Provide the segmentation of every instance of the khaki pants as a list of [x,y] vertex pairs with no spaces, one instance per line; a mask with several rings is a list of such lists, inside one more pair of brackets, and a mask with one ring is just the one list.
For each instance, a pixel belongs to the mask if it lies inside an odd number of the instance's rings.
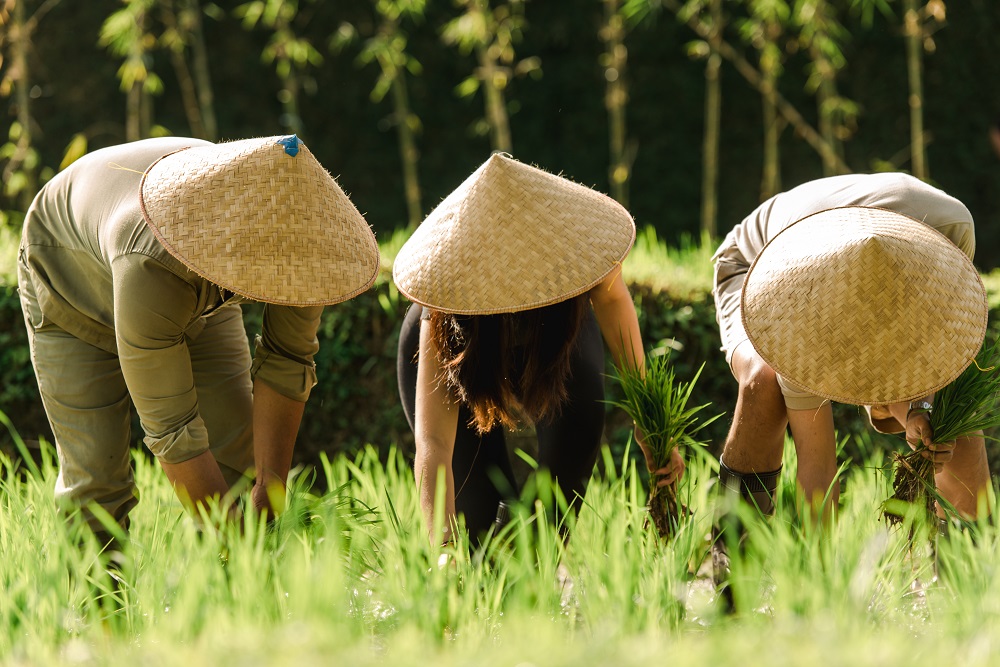
[[[716,308],[716,318],[719,325],[723,351],[731,370],[734,351],[740,344],[751,344],[742,322],[741,302],[742,290],[750,264],[744,257],[729,234],[713,257],[714,273],[713,296]],[[813,410],[824,404],[827,400],[804,391],[778,375],[777,379],[787,407],[798,410]]]
[[[27,327],[31,357],[43,403],[54,437],[60,466],[54,494],[60,506],[82,507],[94,531],[102,530],[101,524],[86,508],[91,503],[97,503],[125,528],[128,514],[138,501],[130,460],[131,432],[131,402],[117,356],[79,339],[43,317],[25,270],[19,266],[20,297]],[[201,414],[208,431],[210,448],[231,487],[253,468],[252,421],[252,400],[249,346],[239,305],[235,304],[221,308],[206,319],[206,326],[195,338],[187,340]]]

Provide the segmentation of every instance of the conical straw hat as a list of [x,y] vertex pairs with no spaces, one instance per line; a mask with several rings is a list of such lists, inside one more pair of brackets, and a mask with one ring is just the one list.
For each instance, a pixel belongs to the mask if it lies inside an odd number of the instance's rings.
[[485,314],[515,312],[552,304],[582,294],[617,269],[635,240],[635,225],[630,215],[618,202],[592,189],[522,163],[502,154],[495,154],[432,211],[403,246],[394,261],[393,276],[398,289],[411,301],[445,312],[460,314]]
[[254,300],[283,305],[325,305],[344,301],[367,289],[374,282],[379,266],[379,250],[371,228],[333,178],[295,136],[259,138],[186,149],[164,156],[147,169],[139,191],[145,220],[168,251],[195,272],[219,286]]
[[922,222],[889,210],[863,207],[846,207],[826,210],[799,220],[775,236],[758,256],[747,274],[742,295],[742,317],[749,339],[763,359],[786,380],[808,392],[839,402],[863,405],[880,405],[920,398],[952,382],[973,360],[984,340],[988,312],[985,288],[971,260],[942,234]]

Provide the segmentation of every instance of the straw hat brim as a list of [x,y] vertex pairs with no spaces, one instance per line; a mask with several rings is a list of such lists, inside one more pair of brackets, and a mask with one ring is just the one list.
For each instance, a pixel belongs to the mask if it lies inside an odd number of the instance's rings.
[[746,277],[742,293],[742,316],[747,335],[761,357],[783,378],[806,391],[838,402],[866,405],[888,404],[921,398],[949,384],[970,364],[984,343],[988,312],[985,287],[972,261],[940,232],[917,220],[890,210],[865,207],[844,207],[822,211],[797,221],[776,235],[755,259]]
[[219,286],[253,300],[291,306],[331,305],[350,299],[371,287],[378,274],[380,255],[373,231],[341,188],[301,141],[294,152],[286,149],[287,138],[271,137],[188,148],[161,157],[146,170],[140,186],[140,202],[145,220],[165,249],[197,274]]
[[448,313],[474,315],[517,312],[553,304],[587,292],[617,270],[635,241],[635,226],[630,214],[616,201],[592,189],[518,161],[504,154],[494,154],[432,211],[401,248],[393,264],[393,278],[399,291],[413,302]]

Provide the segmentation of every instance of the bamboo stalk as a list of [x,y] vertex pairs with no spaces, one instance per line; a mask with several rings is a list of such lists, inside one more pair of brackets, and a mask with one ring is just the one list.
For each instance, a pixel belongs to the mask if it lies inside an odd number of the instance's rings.
[[[778,91],[774,91],[775,104],[780,114],[809,145],[824,159],[828,159],[842,175],[853,171],[836,152],[786,98]],[[719,53],[736,68],[743,77],[760,92],[764,92],[764,82],[761,73],[724,39],[719,44]],[[707,39],[710,33],[709,29],[702,25],[692,16],[685,22],[703,39]],[[662,4],[676,14],[680,14],[683,6],[676,0],[661,0]]]
[[910,111],[910,127],[913,176],[925,181],[929,176],[926,163],[923,135],[923,80],[922,45],[923,34],[917,7],[917,0],[904,0],[904,28],[909,89],[908,104]]
[[717,234],[718,200],[718,183],[720,140],[722,95],[721,88],[721,69],[722,57],[719,51],[722,31],[722,0],[710,0],[710,12],[711,18],[709,35],[706,41],[710,49],[705,68],[706,91],[705,96],[705,126],[703,138],[702,196],[701,213],[701,228],[703,235],[709,238],[715,238]]

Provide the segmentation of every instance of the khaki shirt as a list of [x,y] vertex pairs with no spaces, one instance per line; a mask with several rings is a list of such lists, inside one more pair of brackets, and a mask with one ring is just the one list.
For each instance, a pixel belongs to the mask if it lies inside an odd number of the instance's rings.
[[768,199],[731,231],[723,245],[734,243],[749,266],[768,242],[789,225],[809,215],[835,207],[860,206],[884,208],[921,220],[946,236],[971,259],[975,251],[975,239],[973,218],[965,205],[953,197],[909,175],[900,173],[878,173],[835,176],[811,181]]
[[[149,447],[159,455],[171,451],[202,451],[208,448],[204,429],[186,429],[187,425],[198,418],[198,403],[186,340],[194,339],[205,326],[205,319],[221,306],[242,300],[188,269],[159,243],[142,216],[138,193],[142,173],[158,158],[177,149],[208,143],[196,139],[158,138],[107,148],[82,157],[44,186],[27,213],[22,240],[22,253],[43,318],[76,337],[119,357],[128,390],[140,415]],[[305,402],[316,380],[314,360],[322,307],[294,307],[265,304],[261,336],[257,337],[252,373],[284,396]]]

